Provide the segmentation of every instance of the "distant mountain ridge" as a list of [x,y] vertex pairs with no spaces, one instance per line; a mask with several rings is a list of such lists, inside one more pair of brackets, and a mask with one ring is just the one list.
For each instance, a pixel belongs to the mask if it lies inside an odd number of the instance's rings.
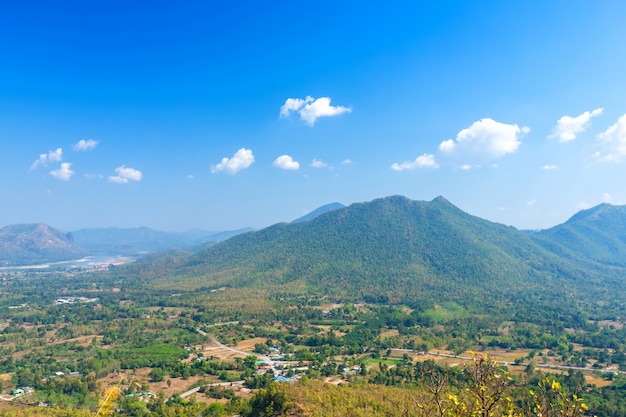
[[305,288],[322,293],[373,299],[380,297],[391,300],[414,300],[429,294],[445,294],[449,297],[467,297],[468,287],[477,298],[477,292],[514,295],[519,291],[536,290],[539,294],[544,287],[560,289],[570,285],[574,291],[578,282],[584,278],[585,285],[599,281],[603,275],[594,265],[580,264],[555,254],[523,232],[511,227],[495,223],[467,214],[440,196],[429,202],[413,201],[401,196],[391,196],[326,212],[308,221],[276,224],[260,231],[240,235],[191,256],[168,275],[151,274],[155,286],[167,286],[175,282],[177,287],[198,288],[220,286],[279,288],[291,291],[297,288]]
[[344,208],[347,206],[337,202],[327,204],[320,207],[303,216],[296,219],[290,223],[297,223],[312,220],[321,215],[327,212]]
[[115,228],[81,229],[73,232],[75,241],[91,253],[122,254],[134,255],[149,252],[159,252],[174,249],[190,249],[196,246],[207,246],[229,238],[235,235],[253,230],[252,228],[247,228],[230,231],[217,232],[194,229],[184,232],[169,232],[159,231],[146,227],[136,228]]
[[626,267],[626,206],[618,206],[604,203],[592,208],[578,212],[564,223],[545,230],[538,231],[530,235],[537,243],[559,255],[571,259],[580,260],[581,258],[598,263]]
[[[227,231],[207,231],[200,229],[194,229],[184,232],[169,232],[159,231],[146,227],[137,228],[110,228],[82,229],[72,232],[75,240],[79,245],[85,248],[91,253],[124,254],[134,255],[138,253],[167,251],[173,249],[180,249],[201,250],[237,235],[256,230],[250,227]],[[332,203],[323,206],[293,221],[294,223],[307,221],[313,219],[326,212],[346,207],[339,203]]]
[[72,235],[53,228],[44,224],[22,224],[6,226],[0,229],[0,266],[6,266],[21,265],[32,262],[47,262],[74,259],[86,255],[87,251],[74,242]]
[[70,233],[66,233],[45,224],[21,224],[5,226],[0,231],[0,266],[20,266],[41,263],[70,260],[85,256],[102,255],[129,255],[133,256],[178,249],[196,252],[235,235],[253,230],[249,228],[229,231],[215,232],[194,229],[184,232],[163,232],[144,227],[123,229],[119,228],[83,229]]

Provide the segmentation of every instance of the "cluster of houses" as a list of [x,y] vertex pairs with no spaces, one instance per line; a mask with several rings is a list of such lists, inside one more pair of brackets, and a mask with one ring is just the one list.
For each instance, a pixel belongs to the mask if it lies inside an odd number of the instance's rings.
[[55,305],[73,304],[76,303],[89,303],[96,302],[100,299],[96,298],[76,297],[65,297],[63,298],[57,298],[54,302]]
[[21,388],[17,388],[11,391],[10,394],[14,396],[17,396],[22,395],[26,393],[34,392],[34,388],[30,387],[23,387]]
[[43,382],[47,382],[53,379],[58,377],[65,378],[77,378],[81,376],[81,373],[75,371],[68,374],[65,373],[60,371],[56,371],[54,375],[50,375],[42,380]]
[[153,393],[148,391],[143,391],[145,392],[130,393],[125,395],[125,397],[129,398],[134,397],[145,398],[149,398],[153,396]]
[[308,371],[308,366],[292,367],[294,363],[293,361],[279,360],[274,359],[284,359],[284,356],[279,353],[268,358],[257,361],[256,365],[258,369],[258,374],[262,375],[270,371],[275,375],[273,380],[279,382],[294,382],[300,380],[302,376],[301,373]]

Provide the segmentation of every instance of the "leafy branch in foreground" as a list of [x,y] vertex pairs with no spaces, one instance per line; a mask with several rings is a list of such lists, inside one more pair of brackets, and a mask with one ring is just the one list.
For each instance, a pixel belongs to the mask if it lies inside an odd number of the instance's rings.
[[583,416],[589,407],[584,403],[583,399],[574,394],[570,396],[567,391],[558,381],[545,378],[538,382],[538,388],[530,391],[532,402],[532,411],[536,416],[545,417],[570,417]]

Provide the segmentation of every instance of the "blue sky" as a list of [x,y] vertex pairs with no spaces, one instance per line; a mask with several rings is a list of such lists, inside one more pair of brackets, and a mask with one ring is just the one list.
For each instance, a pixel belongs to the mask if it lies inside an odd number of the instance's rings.
[[443,1],[245,2],[190,1],[186,2],[62,2],[27,2],[4,4],[0,16],[0,127],[2,195],[0,225],[41,222],[63,229],[148,226],[161,230],[259,228],[298,217],[322,205],[335,201],[347,204],[397,194],[422,201],[441,195],[471,214],[520,228],[545,228],[562,222],[581,209],[605,202],[625,204],[626,150],[626,3],[620,1],[468,2]]

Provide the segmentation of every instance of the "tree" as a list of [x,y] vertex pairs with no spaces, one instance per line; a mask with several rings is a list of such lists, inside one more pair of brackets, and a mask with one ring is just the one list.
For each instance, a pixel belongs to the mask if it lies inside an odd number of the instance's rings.
[[160,368],[153,368],[150,372],[149,374],[151,383],[152,382],[158,382],[163,381],[165,374],[165,372]]
[[468,391],[470,395],[474,400],[473,409],[482,417],[489,417],[495,415],[497,410],[502,408],[502,399],[509,386],[510,377],[508,372],[498,367],[496,362],[490,359],[486,354],[479,358],[474,358],[473,364],[465,369],[465,374],[469,379],[470,384]]
[[265,389],[260,390],[260,392],[250,400],[248,409],[242,410],[241,415],[244,417],[267,417],[282,416],[292,405],[287,396],[284,386],[274,383],[272,383]]
[[218,402],[211,403],[208,407],[202,414],[203,417],[221,417],[225,415],[226,413],[226,409],[223,404],[222,404]]

